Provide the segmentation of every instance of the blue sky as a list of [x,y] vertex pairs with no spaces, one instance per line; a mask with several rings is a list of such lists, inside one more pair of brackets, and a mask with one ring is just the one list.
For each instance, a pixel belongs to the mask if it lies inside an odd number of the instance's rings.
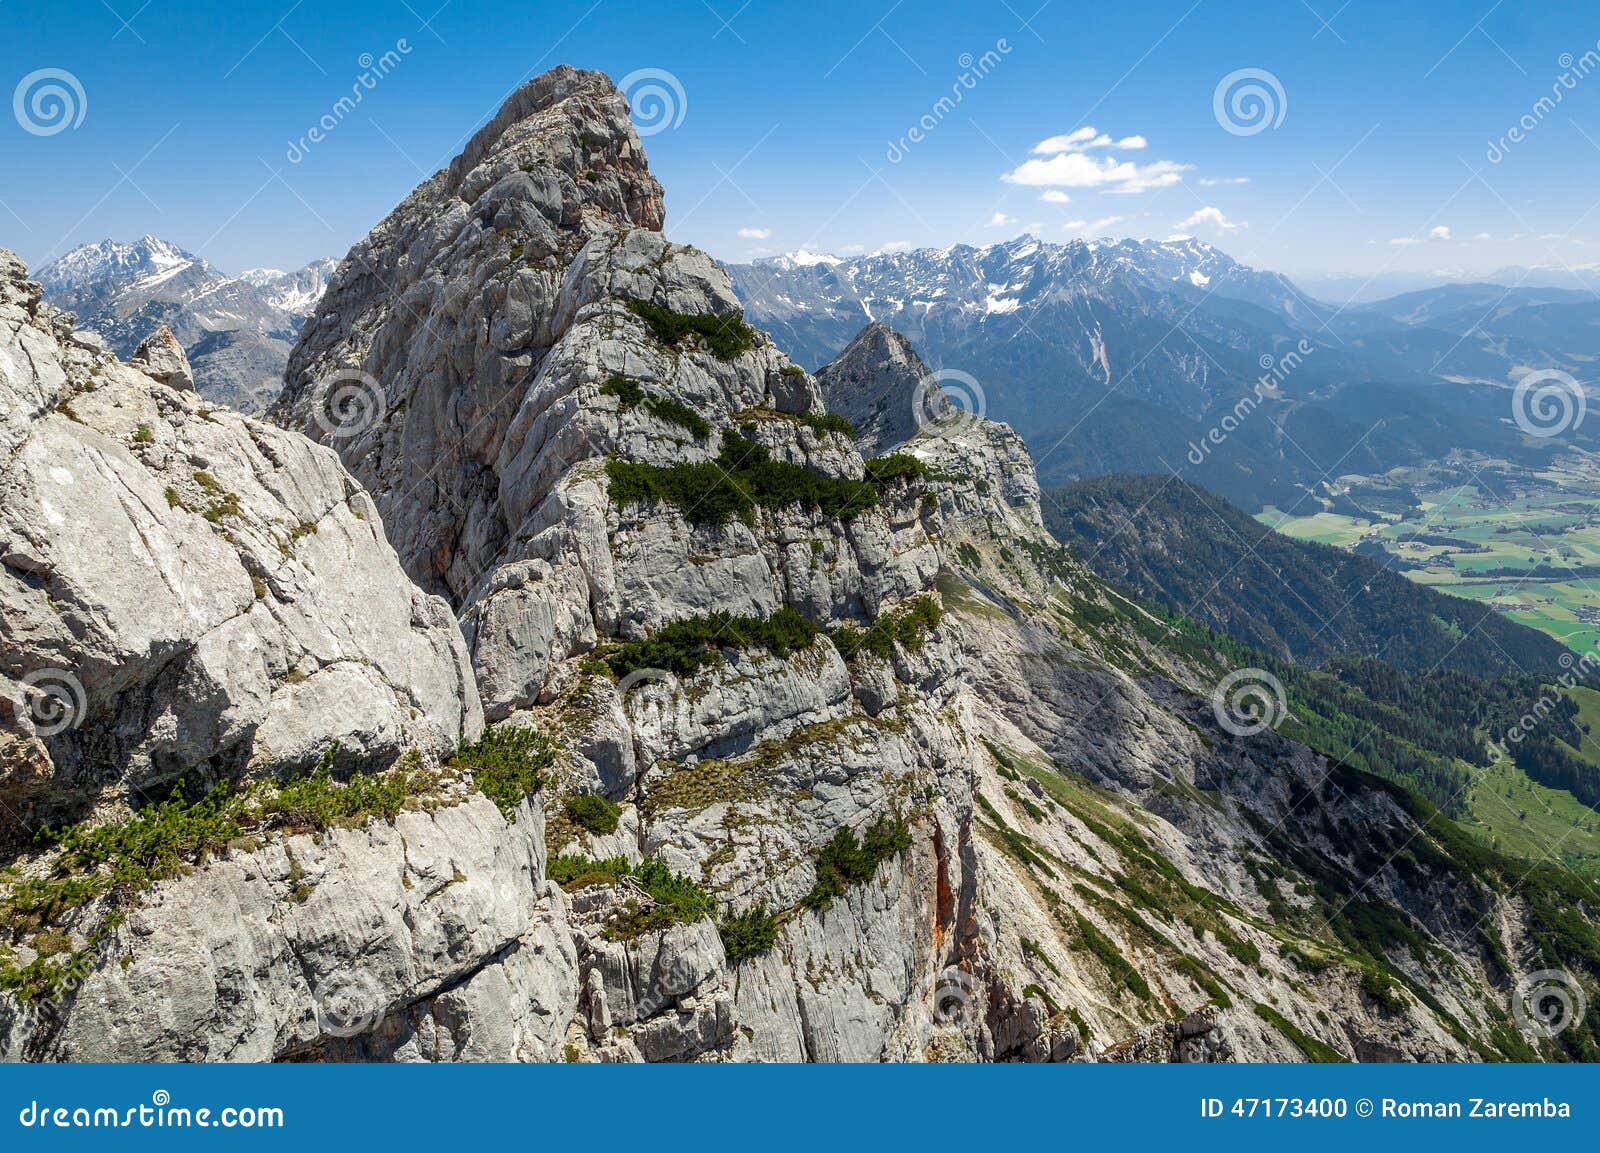
[[[0,241],[36,265],[82,242],[156,233],[227,269],[290,267],[345,250],[461,145],[522,79],[562,61],[622,76],[647,68],[669,72],[682,90],[681,121],[645,138],[653,169],[667,190],[668,234],[730,261],[807,246],[841,253],[1003,239],[1028,229],[1043,237],[1197,235],[1254,264],[1299,274],[1440,271],[1481,274],[1509,264],[1584,265],[1600,257],[1600,11],[1580,3],[1402,3],[1362,0],[1108,4],[1034,0],[876,0],[488,3],[471,0],[232,0],[4,0],[0,85],[17,100],[22,81],[43,69],[65,70],[82,90],[81,115],[58,132],[44,114],[0,117]],[[1247,69],[1270,74],[1283,98],[1262,81],[1277,115],[1257,133],[1221,124],[1213,101],[1223,77]],[[358,81],[364,57],[398,59],[349,116],[292,164],[286,153]],[[907,133],[926,117],[932,126],[914,143]],[[959,105],[936,106],[960,86]],[[1560,88],[1558,105],[1535,107]]]

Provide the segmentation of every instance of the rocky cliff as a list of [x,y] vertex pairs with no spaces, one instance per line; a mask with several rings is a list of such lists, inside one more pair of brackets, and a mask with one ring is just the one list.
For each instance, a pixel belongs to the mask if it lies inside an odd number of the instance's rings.
[[[1549,944],[1550,925],[1488,856],[1474,856],[1409,799],[1273,733],[1231,724],[1207,698],[1227,668],[1180,630],[1103,587],[1044,532],[1031,458],[1010,428],[957,413],[919,428],[911,394],[929,373],[892,333],[862,336],[899,351],[810,376],[743,321],[721,269],[660,235],[664,209],[621,97],[604,76],[560,67],[523,87],[457,157],[351,251],[302,335],[270,427],[206,409],[193,395],[80,347],[12,268],[6,352],[7,515],[5,675],[11,707],[5,798],[49,809],[50,832],[30,847],[15,837],[0,916],[0,1052],[15,1058],[655,1060],[1210,1060],[1530,1055],[1545,1039],[1502,1007],[1515,976]],[[85,686],[82,723],[46,734],[32,672],[43,666],[71,671]],[[154,796],[183,776],[227,787]],[[870,396],[862,429],[831,410]]]

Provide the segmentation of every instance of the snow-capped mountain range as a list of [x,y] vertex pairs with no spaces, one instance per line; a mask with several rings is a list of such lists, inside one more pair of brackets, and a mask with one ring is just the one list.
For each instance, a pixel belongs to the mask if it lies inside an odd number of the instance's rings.
[[[1600,305],[1573,292],[1450,284],[1393,300],[1338,306],[1313,298],[1282,274],[1251,268],[1198,239],[1047,242],[1025,235],[1003,243],[883,253],[845,258],[809,251],[728,267],[749,319],[809,368],[827,364],[867,322],[880,322],[906,337],[929,365],[970,375],[987,416],[1012,424],[1028,441],[1046,484],[1113,471],[1164,472],[1188,460],[1195,480],[1250,510],[1296,497],[1332,466],[1377,474],[1469,443],[1486,451],[1514,451],[1496,440],[1509,425],[1506,391],[1530,365],[1580,373],[1592,358]],[[1241,407],[1268,411],[1228,433],[1225,445],[1196,449],[1214,428],[1235,429]],[[1256,388],[1269,375],[1270,393]]]
[[1046,323],[1062,308],[1075,313],[1090,299],[1133,306],[1142,312],[1175,307],[1174,317],[1212,298],[1250,303],[1297,327],[1312,322],[1320,310],[1284,276],[1246,267],[1212,246],[1190,238],[1172,241],[1100,240],[1052,244],[1027,235],[981,248],[965,245],[843,258],[806,250],[728,268],[751,319],[773,331],[800,362],[818,366],[837,354],[864,323],[877,320],[931,347],[950,348],[978,337],[985,326],[1000,331]]
[[265,408],[281,387],[284,365],[302,324],[320,298],[338,262],[326,257],[291,272],[259,268],[232,277],[170,242],[148,235],[131,245],[109,240],[76,248],[37,272],[48,301],[77,315],[79,326],[98,333],[119,356],[128,356],[145,336],[162,324],[171,328],[191,360],[198,390],[209,399],[249,413]]

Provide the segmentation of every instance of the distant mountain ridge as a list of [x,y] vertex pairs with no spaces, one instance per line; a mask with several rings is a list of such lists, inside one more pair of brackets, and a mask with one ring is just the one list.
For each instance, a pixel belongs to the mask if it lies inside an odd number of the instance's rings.
[[1432,591],[1367,556],[1279,534],[1211,493],[1171,476],[1111,475],[1048,491],[1043,504],[1047,528],[1099,575],[1145,599],[1157,601],[1279,658],[1314,667],[1343,656],[1370,656],[1409,673],[1425,673],[1442,666],[1484,678],[1511,672],[1559,673],[1571,663],[1571,653],[1554,638],[1497,614],[1489,604]]
[[864,324],[880,320],[919,343],[934,332],[951,336],[991,318],[1036,311],[1053,295],[1118,296],[1174,292],[1194,303],[1207,293],[1244,302],[1308,322],[1320,314],[1320,307],[1280,274],[1252,269],[1199,240],[1078,240],[1056,245],[1026,234],[1012,240],[982,247],[962,245],[845,258],[804,251],[728,267],[736,291],[752,316],[788,337],[796,359],[819,366],[837,354]]
[[148,235],[131,245],[109,240],[77,247],[37,272],[48,301],[77,315],[79,326],[100,335],[118,356],[128,357],[143,339],[162,324],[172,329],[192,363],[198,391],[208,399],[250,414],[264,408],[281,388],[284,365],[302,324],[318,302],[338,262],[323,258],[296,270],[256,269],[231,277],[173,243]]
[[[1511,386],[1529,369],[1558,368],[1581,378],[1600,351],[1600,300],[1556,289],[1451,284],[1360,306],[1340,307],[1315,299],[1284,275],[1252,268],[1198,239],[1045,242],[1026,235],[1007,242],[849,257],[807,251],[727,268],[748,316],[810,365],[828,362],[867,322],[884,322],[909,339],[929,365],[966,372],[978,382],[987,415],[1010,424],[1028,441],[1044,484],[1060,484],[1106,473],[1177,472],[1252,512],[1267,506],[1314,508],[1328,480],[1342,474],[1372,475],[1439,460],[1458,450],[1530,462],[1562,447],[1558,441],[1529,441],[1511,422]],[[1568,441],[1596,447],[1593,430],[1574,426]],[[1254,389],[1269,372],[1279,387],[1263,398]]]

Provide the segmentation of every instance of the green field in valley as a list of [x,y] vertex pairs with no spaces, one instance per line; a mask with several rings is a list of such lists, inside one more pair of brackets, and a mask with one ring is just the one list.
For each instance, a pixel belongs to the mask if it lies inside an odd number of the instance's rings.
[[1257,518],[1288,536],[1349,548],[1366,541],[1378,541],[1393,554],[1389,567],[1438,590],[1489,603],[1515,620],[1541,630],[1580,651],[1600,644],[1600,466],[1582,457],[1542,472],[1495,469],[1492,480],[1458,469],[1446,477],[1415,469],[1386,477],[1342,477],[1339,485],[1359,496],[1385,486],[1402,487],[1418,501],[1405,515],[1351,509],[1360,499],[1290,517],[1274,507],[1262,511]]
[[[1257,518],[1285,535],[1351,549],[1365,542],[1379,542],[1393,555],[1379,562],[1415,581],[1450,594],[1483,601],[1513,619],[1552,635],[1580,653],[1600,645],[1600,464],[1575,457],[1543,471],[1516,470],[1499,462],[1481,474],[1471,469],[1408,470],[1384,477],[1342,477],[1323,506],[1292,517],[1275,508],[1264,509]],[[1507,854],[1530,860],[1556,860],[1585,875],[1600,876],[1600,815],[1564,791],[1540,786],[1507,761],[1485,769],[1476,768],[1461,824]],[[1600,769],[1600,693],[1577,687],[1568,692],[1580,707],[1580,723],[1587,734],[1579,754]],[[1362,498],[1391,489],[1405,493],[1406,500],[1365,502]],[[1597,566],[1587,574],[1579,566]]]

